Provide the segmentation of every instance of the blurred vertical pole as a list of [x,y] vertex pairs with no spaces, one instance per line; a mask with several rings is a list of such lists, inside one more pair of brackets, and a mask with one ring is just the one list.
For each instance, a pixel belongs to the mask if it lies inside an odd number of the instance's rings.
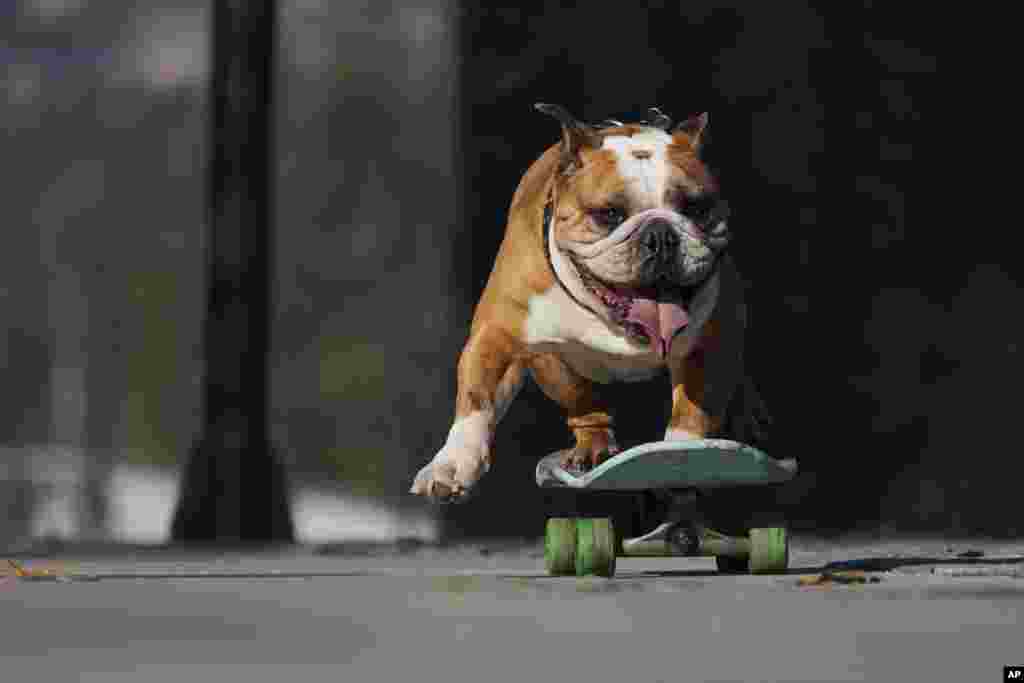
[[209,130],[207,282],[208,300],[203,332],[205,368],[202,433],[193,448],[183,476],[181,493],[172,526],[172,540],[188,542],[233,541],[264,543],[293,541],[294,535],[284,468],[270,443],[268,423],[268,363],[271,290],[272,142],[273,84],[275,73],[277,6],[275,0],[214,0],[211,37],[213,66],[210,82],[211,125]]
[[99,464],[94,469],[88,461],[88,454],[85,421],[89,400],[85,379],[89,362],[88,343],[92,309],[83,276],[76,264],[66,254],[68,235],[64,225],[50,223],[40,230],[44,263],[49,271],[46,309],[52,336],[52,362],[49,379],[50,393],[50,420],[47,450],[44,469],[65,469],[82,484],[75,497],[76,509],[73,515],[73,534],[91,540],[102,537],[104,517],[101,488],[97,487]]

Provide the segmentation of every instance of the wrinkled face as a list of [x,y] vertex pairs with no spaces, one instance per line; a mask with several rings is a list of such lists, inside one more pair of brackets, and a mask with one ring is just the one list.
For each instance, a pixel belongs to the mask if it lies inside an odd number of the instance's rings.
[[[562,189],[557,208],[554,234],[557,244],[571,259],[605,284],[632,287],[654,286],[660,281],[684,286],[698,283],[708,275],[716,252],[721,250],[727,241],[727,208],[718,195],[717,184],[685,140],[655,128],[639,128],[632,135],[614,134],[605,136],[601,148],[581,151],[582,166]],[[634,128],[617,129],[627,132]]]
[[574,266],[585,288],[604,304],[612,320],[640,338],[663,337],[666,348],[674,332],[657,333],[657,318],[669,315],[663,302],[673,302],[674,326],[684,327],[689,301],[712,272],[715,258],[728,242],[727,207],[719,197],[717,184],[683,134],[675,136],[654,127],[625,126],[606,133],[600,146],[580,150],[580,167],[559,188],[553,229],[554,243]]

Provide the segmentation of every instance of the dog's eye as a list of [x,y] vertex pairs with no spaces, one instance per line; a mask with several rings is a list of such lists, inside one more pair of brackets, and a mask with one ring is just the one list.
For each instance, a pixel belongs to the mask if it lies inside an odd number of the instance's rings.
[[625,213],[620,207],[603,207],[592,212],[593,219],[600,225],[606,228],[614,228],[621,224],[625,219]]

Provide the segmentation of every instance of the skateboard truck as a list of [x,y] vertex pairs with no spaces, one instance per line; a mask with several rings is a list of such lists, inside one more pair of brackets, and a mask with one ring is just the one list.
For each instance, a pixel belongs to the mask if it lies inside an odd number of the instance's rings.
[[750,539],[731,537],[696,523],[684,524],[665,522],[643,536],[622,540],[621,555],[631,557],[719,557],[726,556],[740,558],[748,556],[750,552]]
[[667,520],[648,533],[635,538],[623,539],[620,550],[621,556],[636,557],[715,557],[720,569],[730,571],[742,569],[751,553],[751,539],[729,536],[706,526],[697,510],[699,492],[695,489],[669,491],[669,504]]

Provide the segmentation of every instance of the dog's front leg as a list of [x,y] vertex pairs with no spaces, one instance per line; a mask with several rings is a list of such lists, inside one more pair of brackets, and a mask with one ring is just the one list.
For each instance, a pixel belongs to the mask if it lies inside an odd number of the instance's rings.
[[672,386],[672,411],[664,437],[665,441],[683,440],[704,438],[718,427],[721,416],[716,416],[706,400],[706,384],[708,372],[705,353],[701,349],[691,353],[670,367]]
[[458,387],[454,422],[444,445],[431,461],[419,471],[410,489],[411,493],[425,496],[436,502],[454,502],[464,498],[492,464],[491,445],[495,428],[522,385],[524,368],[519,345],[513,336],[500,328],[482,326],[472,333],[461,355],[458,366]]
[[590,470],[619,451],[612,428],[613,422],[609,409],[593,382],[579,375],[554,353],[533,355],[530,362],[530,369],[537,384],[547,396],[558,403],[566,412],[568,425],[575,437],[575,446],[562,454],[561,465],[566,468]]
[[683,358],[674,359],[670,366],[672,386],[672,412],[664,438],[669,441],[705,438],[718,433],[722,428],[728,404],[743,376],[742,349],[742,330],[725,337],[721,331],[730,324],[717,316],[709,321],[698,346]]
[[696,439],[718,434],[722,429],[728,405],[740,382],[744,379],[743,357],[746,322],[746,310],[743,300],[743,287],[732,261],[725,257],[720,268],[720,288],[713,313],[700,330],[698,338],[685,354],[670,356],[669,366],[672,385],[672,412],[664,437],[665,441]]

